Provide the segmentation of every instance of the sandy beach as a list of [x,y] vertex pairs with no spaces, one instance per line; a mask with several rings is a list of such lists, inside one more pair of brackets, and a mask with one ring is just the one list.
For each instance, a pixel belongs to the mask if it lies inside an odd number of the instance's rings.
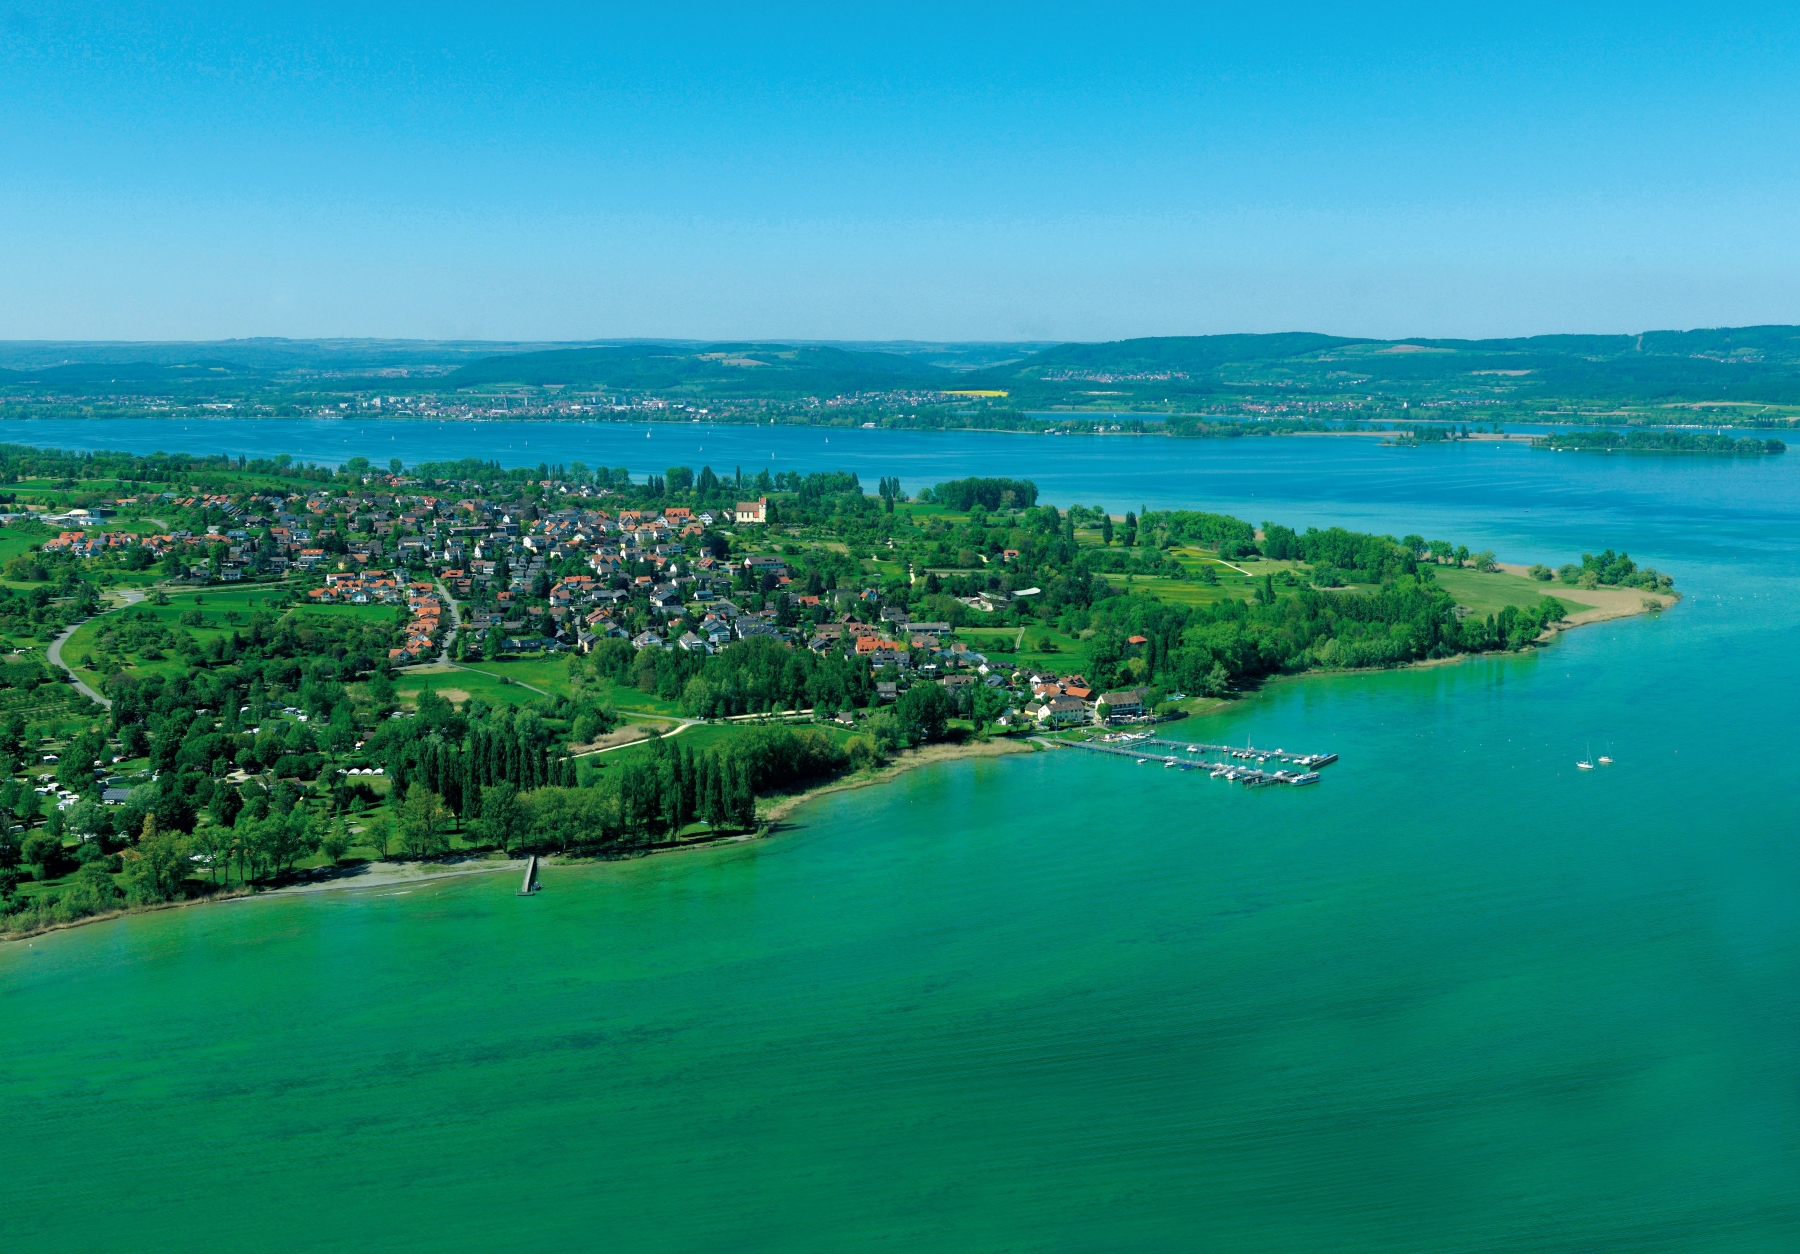
[[[1632,616],[1671,606],[1681,598],[1678,593],[1656,593],[1636,588],[1572,588],[1557,581],[1542,584],[1544,594],[1562,599],[1578,601],[1593,607],[1571,615],[1563,621],[1566,628]],[[1499,568],[1506,573],[1529,578],[1528,566],[1508,563],[1498,563]]]
[[459,876],[509,871],[522,876],[527,860],[522,858],[495,859],[475,853],[469,857],[428,862],[373,862],[332,869],[320,868],[309,881],[267,890],[250,895],[255,897],[398,885]]

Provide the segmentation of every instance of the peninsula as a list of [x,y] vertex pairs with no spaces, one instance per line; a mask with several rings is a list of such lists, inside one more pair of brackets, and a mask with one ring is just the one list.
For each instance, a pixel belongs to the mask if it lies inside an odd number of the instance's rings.
[[491,462],[415,465],[62,453],[4,445],[0,576],[0,927],[15,935],[122,909],[291,884],[361,864],[549,852],[617,855],[757,833],[796,791],[884,777],[895,768],[957,752],[996,752],[1048,729],[1142,721],[1236,698],[1277,674],[1393,666],[1532,647],[1574,623],[1672,604],[1673,579],[1610,549],[1557,565],[1508,566],[1451,540],[1287,527],[1198,510],[1129,511],[1042,502],[1031,480],[979,477],[906,494],[895,477],[869,488],[852,472],[775,475],[675,466],[647,474],[575,464],[506,470]]

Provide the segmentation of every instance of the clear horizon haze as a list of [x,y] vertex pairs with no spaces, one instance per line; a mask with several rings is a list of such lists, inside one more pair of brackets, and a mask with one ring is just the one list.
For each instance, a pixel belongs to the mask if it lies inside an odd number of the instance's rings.
[[600,338],[1046,340],[1297,330],[1366,336],[1486,336],[1800,322],[1800,232],[1793,231],[1800,13],[1773,7],[1320,7],[902,8],[582,7],[25,5],[0,3],[0,339],[187,340],[271,335],[563,340]]

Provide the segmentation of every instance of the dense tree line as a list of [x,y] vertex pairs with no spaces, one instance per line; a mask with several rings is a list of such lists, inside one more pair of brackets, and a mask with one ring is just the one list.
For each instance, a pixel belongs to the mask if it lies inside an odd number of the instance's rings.
[[990,512],[1010,508],[1026,509],[1037,504],[1038,487],[1033,481],[1002,478],[967,478],[941,483],[920,494],[919,500],[936,503],[956,512],[967,512],[977,503]]
[[1158,544],[1189,544],[1218,549],[1221,556],[1229,558],[1255,550],[1255,530],[1247,523],[1232,516],[1196,511],[1177,510],[1173,511],[1145,511],[1134,523],[1138,534]]
[[1260,547],[1261,554],[1275,560],[1303,561],[1326,572],[1339,572],[1355,582],[1376,583],[1415,574],[1422,551],[1386,536],[1353,532],[1340,527],[1321,529],[1309,527],[1303,534],[1281,525],[1265,522]]
[[756,826],[756,797],[759,792],[790,788],[839,774],[853,765],[853,755],[820,731],[773,727],[746,729],[718,747],[695,749],[675,737],[659,738],[622,765],[593,773],[585,787],[557,781],[525,792],[504,781],[481,789],[477,832],[501,848],[603,849],[612,846],[669,840],[692,823],[704,823],[717,830],[750,830]]
[[704,659],[697,673],[684,684],[680,698],[683,711],[696,717],[711,718],[778,710],[808,708],[831,711],[869,704],[873,691],[868,662],[834,653],[818,655],[771,640],[747,639]]
[[1734,437],[1721,433],[1639,430],[1625,432],[1606,430],[1590,430],[1554,433],[1532,440],[1533,448],[1562,450],[1724,454],[1738,456],[1758,456],[1784,453],[1787,445],[1778,438]]
[[[1081,626],[1096,631],[1090,651],[1091,681],[1102,685],[1156,680],[1187,691],[1219,694],[1242,682],[1274,674],[1320,668],[1366,668],[1466,653],[1521,648],[1566,614],[1564,605],[1547,596],[1530,608],[1507,607],[1495,615],[1459,617],[1454,599],[1427,574],[1395,581],[1367,594],[1335,594],[1307,588],[1279,598],[1266,586],[1254,601],[1227,600],[1195,606],[1171,605],[1139,597],[1114,597],[1096,604]],[[1131,636],[1144,636],[1147,644],[1133,647],[1125,643]]]

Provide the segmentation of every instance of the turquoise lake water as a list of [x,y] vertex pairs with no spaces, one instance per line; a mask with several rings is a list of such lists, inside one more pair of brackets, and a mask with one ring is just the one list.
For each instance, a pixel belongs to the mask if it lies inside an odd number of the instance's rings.
[[[1227,442],[861,433],[878,439],[722,429],[703,438],[771,443],[778,467],[902,475],[910,486],[967,473],[1029,475],[1052,500],[1219,508],[1251,518],[1425,532],[1530,562],[1612,545],[1674,574],[1687,598],[1667,614],[1584,628],[1535,653],[1415,671],[1282,680],[1223,716],[1175,725],[1176,734],[1341,753],[1317,789],[1246,791],[1190,774],[1073,753],[954,763],[809,803],[786,835],[747,846],[549,872],[536,899],[497,876],[165,912],[0,947],[0,1237],[9,1249],[762,1250],[1790,1251],[1800,1247],[1800,866],[1795,716],[1800,650],[1800,461],[1560,455],[1478,444],[1401,451],[1348,437]],[[544,459],[648,467],[699,461],[665,431],[583,424]],[[489,442],[555,440],[542,424],[482,424]],[[267,424],[234,424],[219,451],[237,451]],[[1611,750],[1616,766],[1578,773],[1575,759]],[[34,442],[121,447],[56,431]]]

